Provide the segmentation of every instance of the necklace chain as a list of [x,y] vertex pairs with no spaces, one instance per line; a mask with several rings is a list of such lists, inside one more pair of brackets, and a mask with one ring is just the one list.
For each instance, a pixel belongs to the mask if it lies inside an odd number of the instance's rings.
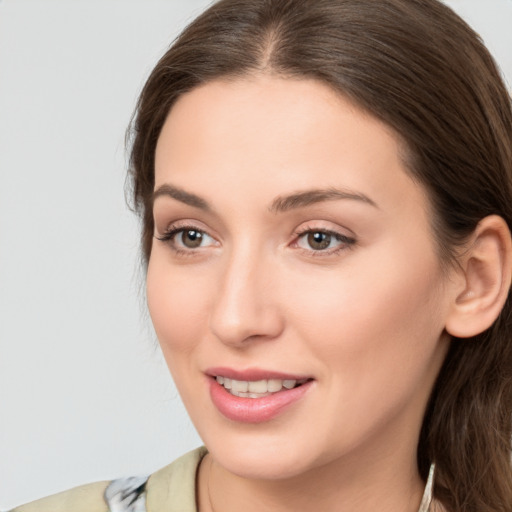
[[211,497],[210,488],[210,479],[212,471],[211,472],[212,466],[212,461],[213,463],[211,456],[209,458],[209,462],[207,484],[207,490],[209,505],[211,512],[215,512],[212,501]]

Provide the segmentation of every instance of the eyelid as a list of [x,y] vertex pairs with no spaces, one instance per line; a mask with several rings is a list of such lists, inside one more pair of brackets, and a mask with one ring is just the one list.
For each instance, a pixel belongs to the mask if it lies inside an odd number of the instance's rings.
[[[358,242],[354,233],[346,228],[340,228],[326,227],[325,222],[316,221],[313,223],[303,224],[294,231],[294,237],[290,245],[292,247],[311,257],[325,257],[333,255],[347,249],[351,249]],[[206,249],[220,245],[218,238],[214,235],[210,234],[210,230],[203,227],[201,222],[186,219],[169,223],[161,234],[155,234],[154,237],[158,240],[168,245],[176,254],[192,256]],[[335,247],[328,247],[324,249],[307,248],[299,246],[299,240],[306,235],[312,233],[322,233],[330,236],[339,242]],[[211,240],[207,245],[201,245],[197,247],[188,247],[182,243],[176,242],[175,238],[179,234],[187,231],[187,230],[200,232]],[[350,234],[345,233],[342,231],[350,231]]]
[[[295,237],[292,244],[298,247],[298,249],[309,255],[316,257],[326,257],[337,254],[343,250],[352,249],[357,242],[356,234],[344,234],[341,229],[337,229],[329,228],[324,226],[307,224],[303,227],[297,228],[294,233]],[[298,246],[299,239],[310,233],[323,233],[333,237],[341,243],[336,247],[316,250],[312,248],[308,249]]]
[[[215,236],[211,235],[208,230],[198,225],[199,224],[192,221],[184,220],[170,223],[162,234],[155,234],[154,237],[158,240],[169,245],[172,250],[179,254],[186,254],[190,255],[203,249],[214,246],[219,244]],[[188,248],[185,246],[176,243],[175,238],[178,234],[187,231],[194,231],[199,232],[211,239],[215,243],[213,243],[195,248]]]
[[198,220],[191,218],[185,218],[183,219],[168,221],[164,224],[163,222],[158,223],[156,222],[154,223],[155,229],[155,238],[159,238],[164,237],[173,231],[183,230],[187,230],[187,229],[199,231],[206,234],[215,239],[218,237],[210,233],[212,230],[208,227],[204,225],[204,223]]

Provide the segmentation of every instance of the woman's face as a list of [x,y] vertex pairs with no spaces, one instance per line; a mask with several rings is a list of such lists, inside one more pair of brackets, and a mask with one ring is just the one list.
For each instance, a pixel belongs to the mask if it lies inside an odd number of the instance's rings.
[[208,83],[181,97],[168,116],[157,145],[154,211],[155,235],[147,276],[148,307],[166,360],[194,424],[216,462],[233,473],[248,477],[279,478],[306,473],[309,469],[338,462],[361,464],[400,456],[414,461],[417,438],[428,396],[449,344],[443,330],[450,305],[450,283],[441,268],[430,227],[428,205],[423,189],[409,178],[401,159],[399,143],[390,129],[317,81],[260,77]]

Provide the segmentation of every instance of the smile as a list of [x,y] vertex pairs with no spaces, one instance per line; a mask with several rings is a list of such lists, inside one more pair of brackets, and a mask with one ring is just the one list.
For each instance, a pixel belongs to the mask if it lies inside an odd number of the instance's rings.
[[255,399],[264,397],[279,392],[284,389],[289,390],[304,384],[308,379],[297,380],[293,379],[267,379],[252,381],[237,380],[222,376],[216,376],[216,381],[227,390],[230,394],[238,397],[251,398]]
[[297,375],[287,375],[259,370],[238,371],[218,368],[207,372],[209,384],[210,396],[213,404],[222,415],[231,421],[254,424],[269,421],[285,413],[289,408],[302,402],[315,386],[315,379]]

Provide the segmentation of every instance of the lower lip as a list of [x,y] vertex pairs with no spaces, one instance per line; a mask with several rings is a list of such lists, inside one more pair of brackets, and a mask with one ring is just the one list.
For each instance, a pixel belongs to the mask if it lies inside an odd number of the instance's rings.
[[231,394],[221,385],[214,379],[210,377],[210,395],[213,402],[222,415],[233,421],[245,423],[260,423],[274,419],[290,406],[300,400],[308,391],[311,387],[313,381],[309,381],[299,386],[289,390],[285,389],[260,398],[254,398],[238,397]]

